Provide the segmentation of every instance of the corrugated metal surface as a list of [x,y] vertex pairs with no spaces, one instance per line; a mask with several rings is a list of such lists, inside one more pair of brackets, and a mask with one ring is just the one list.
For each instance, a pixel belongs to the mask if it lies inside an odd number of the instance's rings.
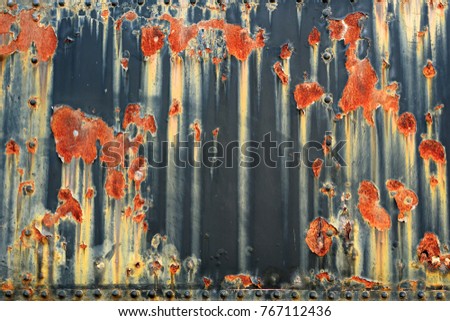
[[[0,92],[1,152],[0,275],[4,299],[180,298],[297,299],[445,299],[450,270],[447,177],[445,147],[448,143],[445,125],[449,120],[445,105],[449,99],[448,72],[448,4],[445,0],[373,1],[154,0],[150,1],[40,1],[3,1],[0,16]],[[234,166],[191,166],[205,157],[198,145],[223,146],[227,150],[250,141],[257,145],[243,145],[244,153],[224,153]],[[251,148],[259,152],[261,164],[252,162]],[[190,159],[191,165],[182,166],[174,161]],[[268,134],[276,147],[269,149]],[[167,166],[156,165],[162,159]]]

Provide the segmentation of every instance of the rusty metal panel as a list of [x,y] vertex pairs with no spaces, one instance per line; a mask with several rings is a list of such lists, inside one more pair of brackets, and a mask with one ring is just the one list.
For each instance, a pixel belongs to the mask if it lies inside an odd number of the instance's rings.
[[448,68],[448,4],[446,0],[379,0],[375,1],[261,0],[87,0],[29,1],[3,0],[0,6],[0,145],[4,151],[0,155],[0,300],[86,300],[143,299],[336,300],[442,300],[448,298],[450,259],[446,151],[450,138],[445,128],[450,119],[445,106],[449,101]]

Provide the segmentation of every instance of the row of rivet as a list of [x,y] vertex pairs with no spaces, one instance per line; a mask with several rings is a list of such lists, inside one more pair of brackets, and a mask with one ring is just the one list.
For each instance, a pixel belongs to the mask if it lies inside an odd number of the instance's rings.
[[[270,291],[270,299],[277,300],[282,298],[285,291],[278,290]],[[114,300],[122,297],[122,292],[118,289],[111,290],[111,296]],[[167,290],[163,295],[168,299],[173,299],[177,297],[177,293],[171,290]],[[55,292],[59,299],[66,299],[68,296],[66,290],[59,290]],[[328,291],[326,295],[326,299],[331,300],[335,300],[339,297],[336,292]],[[308,300],[315,300],[319,299],[319,294],[315,291],[310,291],[308,294]],[[219,297],[224,300],[230,296],[229,290],[219,290]],[[130,298],[135,299],[141,296],[141,292],[138,290],[131,290],[129,293]],[[156,290],[146,291],[146,296],[151,299],[157,298],[158,296]],[[426,295],[425,291],[417,291],[415,298],[421,300],[426,300]],[[342,298],[348,300],[352,300],[354,297],[354,292],[350,291],[346,291]],[[408,299],[408,293],[405,291],[401,291],[397,293],[398,299],[403,300]],[[190,290],[184,291],[182,296],[178,295],[179,298],[184,297],[184,299],[191,299],[193,294]],[[96,298],[100,298],[104,295],[100,289],[92,290],[92,295]],[[300,298],[300,293],[297,291],[290,291],[290,299],[296,300]],[[201,293],[201,297],[206,300],[211,297],[211,292],[207,290],[203,290]],[[74,297],[80,299],[86,294],[81,290],[74,290]],[[434,299],[439,300],[443,300],[445,297],[444,293],[439,291],[434,294]],[[361,294],[361,299],[366,300],[370,299],[371,295],[369,291],[363,291]],[[246,293],[242,290],[237,290],[235,294],[237,299],[243,299]],[[264,290],[254,290],[254,296],[261,299],[264,295]],[[31,298],[32,294],[31,290],[25,290],[21,293],[25,299]],[[6,298],[11,298],[14,296],[14,292],[10,290],[3,291],[3,293]],[[385,300],[389,298],[389,293],[383,290],[378,298]],[[46,290],[42,290],[39,295],[43,299],[47,299],[50,293]],[[288,299],[286,296],[284,299]]]

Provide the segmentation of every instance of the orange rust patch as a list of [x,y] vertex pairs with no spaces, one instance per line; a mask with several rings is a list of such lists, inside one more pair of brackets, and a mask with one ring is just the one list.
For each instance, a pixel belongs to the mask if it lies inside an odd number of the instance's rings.
[[315,26],[310,33],[308,37],[308,42],[310,46],[314,46],[320,43],[321,35],[319,31]]
[[194,139],[197,143],[198,142],[201,140],[201,129],[200,125],[198,121],[195,121],[192,125],[191,127],[193,131],[194,135]]
[[30,195],[34,193],[35,189],[35,184],[33,180],[29,180],[20,183],[18,189],[18,193],[24,195]]
[[124,20],[132,22],[131,21],[137,20],[138,16],[135,11],[131,10],[122,15],[116,22],[116,30],[120,30]]
[[335,195],[335,190],[334,186],[330,183],[325,183],[321,189],[320,188],[320,192],[329,197],[329,198],[333,198]]
[[212,20],[199,22],[198,27],[204,29],[216,29],[223,30],[227,49],[229,54],[241,61],[245,61],[251,53],[254,50],[265,47],[264,31],[263,29],[259,29],[254,39],[251,37],[247,29],[242,28],[241,26],[227,23],[223,20],[213,19]]
[[90,188],[87,188],[87,190],[85,194],[85,197],[88,199],[92,199],[94,196],[95,192],[93,188],[92,187],[88,187]]
[[109,14],[110,14],[108,9],[104,9],[103,11],[102,9],[101,16],[104,20],[107,20],[109,16]]
[[437,163],[441,164],[445,164],[446,162],[446,155],[444,146],[439,142],[434,140],[428,139],[430,140],[424,140],[420,143],[419,148],[420,157],[426,160],[430,159]]
[[409,112],[404,112],[406,113],[401,114],[398,119],[397,122],[397,127],[399,132],[405,136],[411,135],[415,134],[417,129],[416,120],[413,114]]
[[125,187],[126,187],[124,175],[120,171],[111,169],[108,172],[105,184],[105,189],[107,193],[110,197],[112,197],[117,200],[122,199],[125,194]]
[[1,284],[1,289],[3,292],[8,291],[12,291],[14,290],[14,286],[12,281],[11,280],[7,280]]
[[31,154],[35,154],[37,150],[38,146],[38,143],[37,138],[33,138],[28,141],[27,141],[26,145],[27,151]]
[[72,218],[78,223],[82,223],[82,211],[81,207],[79,203],[72,195],[71,191],[68,189],[60,189],[58,194],[58,198],[62,203],[56,210],[56,215],[64,218],[67,214],[71,214]]
[[360,60],[356,57],[356,53],[353,49],[348,49],[346,67],[349,74],[348,80],[344,88],[341,98],[339,102],[339,106],[345,114],[355,110],[361,106],[364,110],[363,114],[369,125],[374,126],[373,113],[377,108],[381,106],[387,111],[391,110],[396,113],[399,109],[399,95],[396,93],[398,85],[397,83],[393,83],[380,90],[376,89],[376,85],[378,82],[378,78],[368,58]]
[[329,23],[328,28],[330,32],[330,40],[344,40],[345,45],[350,44],[355,47],[357,41],[360,39],[361,28],[360,21],[368,16],[361,12],[356,12],[348,15],[342,20],[332,19],[327,20]]
[[357,42],[360,38],[361,27],[359,21],[367,16],[360,12],[356,12],[349,15],[342,20],[329,20],[330,39],[335,40],[344,40],[344,44],[350,44],[346,52],[347,60],[345,65],[349,75],[348,79],[339,102],[339,106],[345,114],[355,110],[361,106],[364,110],[363,114],[367,122],[372,126],[374,126],[373,113],[378,107],[382,106],[384,110],[397,113],[399,109],[399,95],[397,94],[398,84],[394,82],[379,90],[375,87],[378,82],[378,78],[368,58],[358,59],[356,52],[357,46]]
[[297,104],[297,109],[302,110],[300,109],[305,109],[315,102],[319,100],[324,93],[324,89],[316,82],[303,82],[305,83],[298,84],[295,89],[294,94],[294,98]]
[[120,62],[122,67],[122,70],[123,68],[126,72],[128,70],[129,60],[128,58],[121,58]]
[[155,54],[164,46],[164,42],[165,36],[164,34],[158,26],[147,26],[141,28],[141,48],[143,55],[147,57],[151,56]]
[[434,109],[435,111],[442,110],[440,109],[444,108],[444,104],[438,104],[440,105],[436,105]]
[[423,74],[426,78],[431,79],[435,77],[437,73],[435,68],[434,68],[433,64],[431,60],[428,60],[427,64],[423,69]]
[[211,279],[207,277],[203,277],[202,279],[204,284],[204,286],[206,290],[211,286],[212,282],[212,280]]
[[289,44],[285,44],[281,46],[280,58],[284,60],[287,59],[289,59],[292,55],[293,50],[292,49]]
[[325,157],[331,150],[331,148],[330,148],[332,144],[333,138],[331,135],[325,135],[322,143],[322,147]]
[[218,65],[224,60],[222,59],[217,57],[213,57],[212,59],[212,63],[216,65]]
[[323,164],[323,160],[319,158],[318,158],[313,162],[312,166],[312,170],[315,177],[318,178],[320,175],[322,168]]
[[213,137],[216,138],[217,138],[219,133],[220,129],[218,126],[217,128],[215,128],[212,132]]
[[375,184],[369,181],[362,181],[359,188],[358,192],[359,198],[358,208],[361,214],[364,219],[370,226],[382,231],[389,229],[391,225],[391,220],[389,215],[384,208],[379,205],[379,193],[378,189]]
[[131,217],[132,213],[132,210],[130,206],[129,206],[125,209],[124,214],[125,218],[127,218]]
[[401,222],[406,221],[405,215],[412,210],[418,205],[418,198],[416,194],[412,190],[405,188],[404,184],[396,180],[389,180],[385,183],[387,188],[391,193],[394,197],[397,206],[399,210],[398,220]]
[[142,198],[141,197],[140,193],[137,193],[133,200],[134,206],[134,211],[138,211],[138,210],[142,209],[145,203],[145,200]]
[[79,245],[82,250],[86,250],[86,249],[88,246],[83,242]]
[[96,145],[97,139],[103,145],[108,142],[114,140],[113,131],[102,119],[91,117],[87,117],[84,113],[79,110],[75,110],[67,106],[56,107],[51,120],[51,128],[55,139],[56,147],[56,151],[64,163],[70,163],[72,159],[81,157],[87,164],[92,164],[97,157],[97,149]]
[[147,169],[147,159],[143,157],[138,157],[133,160],[128,171],[128,177],[129,179],[134,181],[136,190],[140,191],[140,186],[142,182],[146,179]]
[[180,101],[176,99],[173,99],[172,104],[170,107],[169,112],[169,117],[176,116],[176,115],[180,115],[182,112],[182,107]]
[[53,55],[57,47],[57,38],[54,29],[49,25],[45,25],[41,24],[40,15],[36,20],[33,16],[37,11],[32,9],[28,10],[23,10],[19,12],[18,16],[14,16],[14,21],[9,13],[1,15],[0,34],[8,34],[11,27],[14,22],[18,22],[19,28],[20,30],[16,38],[6,44],[0,46],[0,55],[9,55],[15,52],[26,52],[33,43],[37,53],[37,58],[42,61],[48,61]]
[[421,263],[426,262],[431,263],[433,257],[438,257],[441,255],[439,239],[438,238],[435,234],[427,232],[424,236],[422,240],[420,242],[417,249],[417,254],[420,261]]
[[170,274],[175,275],[180,269],[180,265],[177,263],[171,263],[169,267],[170,273]]
[[140,147],[143,143],[143,137],[140,133],[133,139],[131,141],[126,133],[118,133],[116,137],[107,146],[107,148],[103,149],[100,157],[100,161],[104,162],[107,167],[115,167],[122,164],[122,167],[125,167],[125,155],[130,151],[133,153],[137,153]]
[[325,256],[328,252],[332,245],[332,236],[337,235],[338,231],[335,227],[327,222],[327,220],[321,217],[318,217],[310,223],[309,229],[307,233],[305,241],[312,252],[319,256]]
[[439,183],[438,179],[433,175],[430,178],[430,184],[431,188],[435,188]]
[[283,85],[287,85],[289,81],[289,76],[285,73],[283,68],[280,62],[276,62],[273,67],[274,70],[276,74],[282,83]]
[[388,191],[393,192],[397,192],[404,189],[405,188],[404,184],[397,180],[390,179],[386,181],[386,187]]
[[168,14],[162,14],[161,19],[169,22],[170,26],[170,33],[168,37],[169,44],[171,49],[174,53],[179,53],[187,48],[189,41],[197,36],[198,32],[198,25],[194,24],[190,26],[184,26],[184,19],[178,19],[174,18]]
[[[39,243],[43,243],[47,240],[45,236],[36,228],[34,224],[30,227],[30,229],[29,230],[25,229],[21,231],[21,235],[19,238],[22,246],[26,247],[30,247],[30,245],[28,241],[29,239],[30,238],[35,241]],[[30,234],[27,235],[27,230]]]
[[5,154],[8,155],[15,155],[19,156],[20,152],[20,146],[12,139],[6,143]]
[[433,118],[430,112],[428,112],[425,116],[425,120],[428,125],[431,125],[433,122]]
[[327,272],[322,272],[315,275],[316,279],[318,279],[320,281],[327,280],[325,281],[331,282],[332,280],[331,275]]
[[366,289],[371,289],[377,286],[381,285],[381,283],[373,281],[357,276],[353,276],[350,278],[350,282],[351,281],[362,284],[364,285]]
[[450,254],[441,254],[440,243],[438,238],[435,234],[427,232],[422,239],[419,244],[417,248],[417,256],[420,262],[426,265],[429,269],[434,270],[440,270],[442,271],[441,267],[444,267],[447,271],[450,267]]
[[138,224],[142,222],[143,222],[146,217],[146,214],[144,213],[140,213],[136,215],[131,219]]
[[253,285],[257,286],[259,289],[260,285],[259,282],[256,284],[253,283],[251,276],[244,274],[239,274],[237,275],[227,275],[224,277],[224,281],[230,283],[236,284],[237,285],[241,285],[245,288],[247,288]]
[[145,131],[149,132],[153,135],[155,135],[157,131],[157,127],[155,119],[153,115],[149,114],[141,118],[140,113],[141,108],[140,104],[128,104],[125,111],[122,125],[123,129],[127,128],[129,124],[134,123],[137,127],[141,128]]

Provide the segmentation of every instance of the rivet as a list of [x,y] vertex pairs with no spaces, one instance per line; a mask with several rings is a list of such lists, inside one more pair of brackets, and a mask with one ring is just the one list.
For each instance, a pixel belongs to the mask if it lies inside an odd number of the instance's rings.
[[118,298],[116,297],[120,297],[121,294],[120,291],[121,290],[115,289],[113,290],[112,290],[111,294],[113,295],[111,296]]
[[202,292],[202,296],[205,300],[206,299],[210,297],[209,291],[205,290]]
[[195,5],[196,4],[196,0],[190,0],[190,4],[193,5]]
[[66,292],[63,290],[59,290],[57,293],[57,294],[60,299],[64,299],[66,296]]
[[133,291],[130,291],[130,297],[133,298],[137,298],[139,295],[139,291],[135,290],[131,290]]
[[22,294],[25,298],[29,298],[31,294],[29,290],[24,290],[22,293]]
[[369,296],[369,292],[365,291],[363,291],[362,294],[362,298],[364,299],[368,299],[370,295]]
[[405,291],[401,291],[400,293],[399,291],[399,298],[401,299],[405,299],[406,297],[407,296]]
[[14,0],[8,0],[7,2],[7,6],[10,7],[14,6],[16,4]]
[[118,0],[111,0],[111,5],[115,7],[116,6],[118,5]]
[[34,64],[38,63],[38,59],[36,57],[32,57],[31,60],[32,64]]
[[272,295],[274,299],[278,299],[282,296],[281,295],[280,291],[276,290],[277,291],[274,291]]
[[34,7],[38,7],[40,5],[40,1],[38,0],[32,0],[32,4]]
[[165,294],[168,299],[170,299],[174,297],[174,295],[173,291],[169,290],[165,293]]
[[138,5],[141,5],[139,6],[143,5],[145,1],[143,0],[139,0],[137,1]]
[[438,300],[442,300],[444,297],[443,293],[442,292],[438,292],[436,295],[436,299]]
[[244,297],[244,292],[241,290],[240,289],[237,293],[237,297],[241,299],[242,298]]
[[62,7],[65,6],[65,0],[58,0],[58,5]]
[[329,292],[328,295],[328,299],[330,300],[334,300],[335,299],[335,295],[334,292]]
[[388,297],[388,293],[384,291],[381,293],[381,297],[384,299],[387,299]]
[[425,297],[425,293],[422,291],[418,291],[417,296],[419,299],[424,299]]
[[347,300],[351,300],[353,296],[352,292],[348,291],[345,293],[345,297]]
[[262,297],[263,295],[263,291],[258,289],[258,290],[255,291],[255,296],[258,297]]
[[291,294],[291,298],[294,299],[298,299],[299,297],[299,293],[296,291],[292,291]]
[[48,292],[46,290],[42,290],[40,294],[41,298],[45,298],[44,299],[48,297]]
[[78,298],[82,298],[84,294],[82,290],[76,290],[75,292],[75,296]]
[[184,297],[187,299],[191,298],[191,292],[188,290],[184,292]]
[[96,289],[93,291],[93,295],[97,298],[101,297],[102,295],[102,293],[100,289]]
[[12,297],[13,293],[11,290],[6,290],[4,293],[5,296],[9,298]]
[[309,298],[312,300],[318,299],[316,298],[318,297],[317,292],[313,291],[312,291],[309,293]]
[[154,290],[149,290],[147,293],[147,295],[148,297],[153,299],[154,298],[156,297],[156,291]]
[[91,1],[89,0],[85,0],[85,5],[88,7],[92,6],[91,5]]
[[221,290],[220,293],[220,297],[223,299],[227,297],[228,296],[228,292],[225,290]]
[[168,5],[170,4],[170,0],[164,0],[164,2],[167,6]]

